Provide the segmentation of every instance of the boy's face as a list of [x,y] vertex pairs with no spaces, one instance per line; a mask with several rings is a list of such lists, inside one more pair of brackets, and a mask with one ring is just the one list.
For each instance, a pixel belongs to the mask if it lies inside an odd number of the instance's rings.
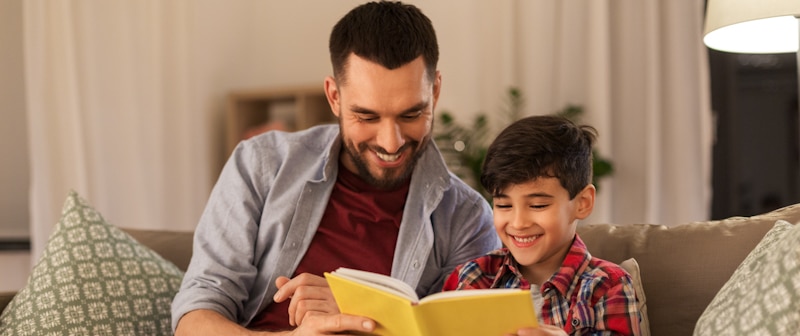
[[594,185],[590,185],[583,189],[574,199],[570,200],[568,191],[562,186],[557,178],[542,177],[520,184],[510,185],[493,197],[494,223],[498,235],[520,266],[520,271],[527,280],[539,286],[558,270],[571,245],[576,230],[577,220],[587,217],[592,211],[595,193]]
[[431,138],[434,110],[438,97],[441,80],[438,71],[433,84],[429,79],[422,56],[399,68],[390,70],[378,64],[351,54],[345,69],[345,81],[338,83],[330,77],[325,80],[326,93],[333,112],[338,118],[344,147],[340,158],[347,169],[359,175],[366,181],[379,188],[391,188],[403,182],[410,176],[416,161]]

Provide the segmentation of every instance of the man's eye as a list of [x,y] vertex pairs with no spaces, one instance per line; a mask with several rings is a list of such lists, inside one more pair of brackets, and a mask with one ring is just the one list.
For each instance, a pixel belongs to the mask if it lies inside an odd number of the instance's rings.
[[378,120],[379,118],[377,117],[365,115],[357,115],[358,120],[362,122],[374,122]]
[[407,114],[403,115],[402,118],[402,119],[407,120],[415,120],[419,118],[421,114],[421,112],[417,112],[419,113]]

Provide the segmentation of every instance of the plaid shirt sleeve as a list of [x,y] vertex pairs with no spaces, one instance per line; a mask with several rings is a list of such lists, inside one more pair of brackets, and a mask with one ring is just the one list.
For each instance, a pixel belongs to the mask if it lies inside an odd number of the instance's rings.
[[[586,328],[574,330],[573,335],[641,335],[639,320],[640,314],[638,308],[633,285],[629,276],[619,277],[613,286],[600,286],[605,288],[593,294],[596,299],[591,300],[595,302],[591,308],[593,316],[581,316],[580,319],[584,320],[584,323],[576,323]],[[581,312],[577,308],[576,313]]]
[[562,267],[543,288],[545,304],[542,310],[544,323],[560,326],[570,335],[640,335],[640,314],[633,284],[630,275],[617,265],[601,259],[591,257],[580,238],[576,236],[573,246],[565,259]]

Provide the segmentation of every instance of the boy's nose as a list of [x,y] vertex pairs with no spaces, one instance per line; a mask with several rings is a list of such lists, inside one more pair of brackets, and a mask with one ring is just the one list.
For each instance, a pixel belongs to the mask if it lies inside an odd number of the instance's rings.
[[526,228],[532,225],[532,222],[526,218],[526,217],[522,211],[514,211],[514,215],[511,219],[510,226],[513,228],[517,229],[521,229]]

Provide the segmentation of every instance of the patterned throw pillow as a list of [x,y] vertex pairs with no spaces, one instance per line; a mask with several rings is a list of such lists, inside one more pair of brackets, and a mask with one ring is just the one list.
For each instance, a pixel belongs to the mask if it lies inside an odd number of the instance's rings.
[[177,267],[117,228],[109,224],[73,190],[68,196],[64,205],[61,218],[49,240],[44,253],[32,271],[27,284],[13,299],[0,317],[0,335],[12,336],[35,335],[171,335],[170,310],[171,302],[179,287],[183,274]]
[[703,313],[697,323],[694,332],[696,336],[715,335],[784,335],[795,334],[800,328],[800,225],[793,225],[780,219],[735,271],[731,277],[720,290]]

